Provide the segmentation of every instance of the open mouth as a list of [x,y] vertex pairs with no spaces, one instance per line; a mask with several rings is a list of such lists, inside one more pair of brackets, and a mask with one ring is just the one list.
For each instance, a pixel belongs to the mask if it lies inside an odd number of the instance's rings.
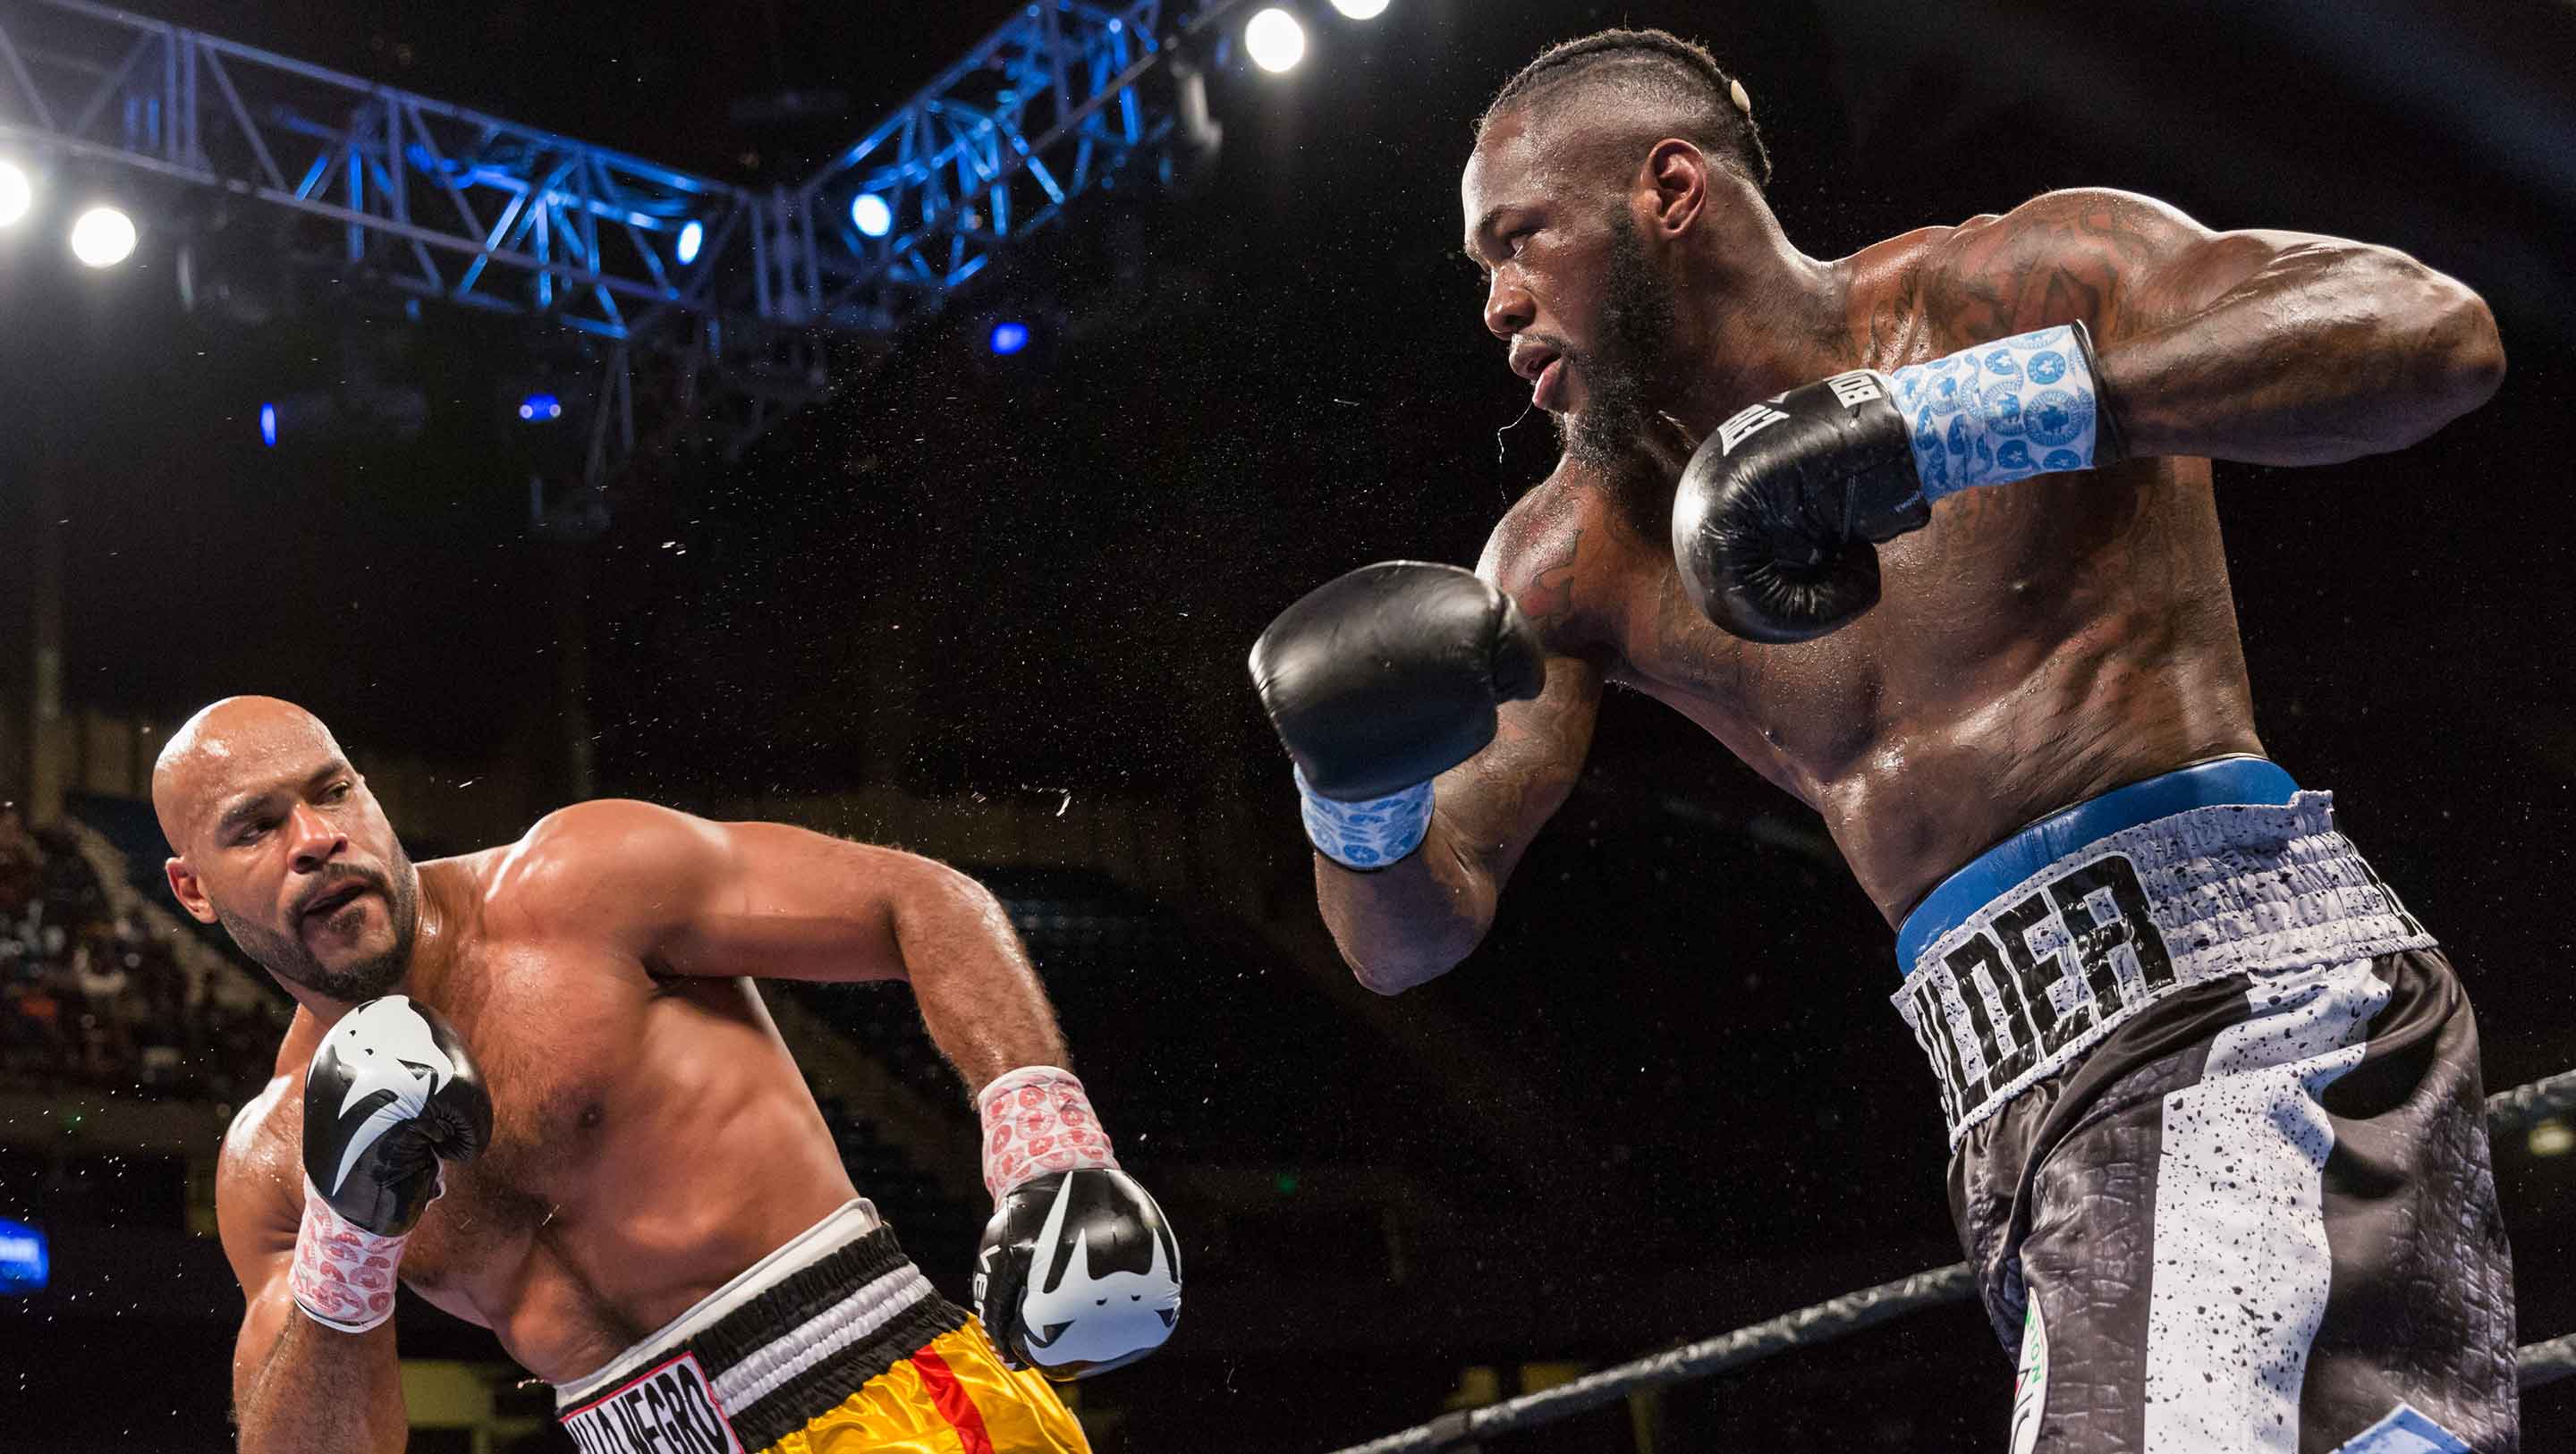
[[353,881],[326,891],[308,904],[299,917],[306,923],[324,923],[338,911],[370,891],[368,884]]
[[1550,360],[1537,376],[1533,384],[1532,403],[1543,411],[1561,412],[1565,399],[1563,374],[1565,366],[1563,358],[1559,357]]

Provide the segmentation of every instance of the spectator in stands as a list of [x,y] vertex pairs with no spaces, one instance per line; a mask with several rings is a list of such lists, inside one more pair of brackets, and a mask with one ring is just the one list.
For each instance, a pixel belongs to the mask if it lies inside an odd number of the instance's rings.
[[34,895],[43,852],[26,828],[21,814],[14,804],[0,805],[0,918],[13,918],[24,909]]

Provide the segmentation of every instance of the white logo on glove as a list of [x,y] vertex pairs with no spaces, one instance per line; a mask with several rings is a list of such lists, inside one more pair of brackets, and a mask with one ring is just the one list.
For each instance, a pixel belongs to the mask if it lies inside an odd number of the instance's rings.
[[353,1045],[342,1049],[340,1060],[350,1068],[351,1080],[337,1113],[343,1118],[367,1097],[385,1091],[392,1099],[374,1110],[350,1136],[326,1194],[336,1194],[355,1162],[388,1128],[421,1115],[428,1098],[456,1074],[452,1061],[438,1047],[428,1025],[405,996],[395,995],[368,1002],[350,1013],[331,1033],[349,1038]]
[[1719,427],[1721,453],[1730,454],[1745,440],[1761,430],[1788,419],[1789,415],[1766,404],[1755,404],[1747,407],[1725,421]]
[[[1178,1272],[1166,1250],[1165,1232],[1153,1230],[1150,1266],[1142,1273],[1119,1271],[1096,1275],[1091,1266],[1088,1232],[1079,1233],[1070,1259],[1052,1287],[1042,1288],[1034,1275],[1021,1300],[1022,1323],[1031,1356],[1044,1364],[1107,1363],[1161,1346],[1176,1324],[1181,1300]],[[1072,1189],[1082,1172],[1066,1175],[1035,1243],[1039,1258],[1033,1274],[1058,1259]]]

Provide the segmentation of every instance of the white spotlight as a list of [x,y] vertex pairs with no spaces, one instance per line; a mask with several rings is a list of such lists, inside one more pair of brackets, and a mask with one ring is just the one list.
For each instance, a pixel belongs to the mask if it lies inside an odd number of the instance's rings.
[[124,261],[136,249],[137,237],[135,225],[128,215],[116,207],[101,205],[86,210],[74,221],[69,236],[70,247],[78,261],[91,268],[106,268]]
[[1244,44],[1255,64],[1267,71],[1278,73],[1287,71],[1299,64],[1305,54],[1306,40],[1303,28],[1294,16],[1284,9],[1274,7],[1264,9],[1253,15],[1245,27]]
[[1357,20],[1371,19],[1383,13],[1390,0],[1332,0],[1333,8],[1346,17]]
[[32,183],[27,173],[13,162],[0,161],[0,227],[12,226],[25,217],[32,204]]
[[2566,1120],[2554,1116],[2534,1122],[2528,1133],[2528,1149],[2534,1157],[2552,1157],[2566,1154],[2571,1148],[2576,1148],[2576,1128],[2571,1128]]

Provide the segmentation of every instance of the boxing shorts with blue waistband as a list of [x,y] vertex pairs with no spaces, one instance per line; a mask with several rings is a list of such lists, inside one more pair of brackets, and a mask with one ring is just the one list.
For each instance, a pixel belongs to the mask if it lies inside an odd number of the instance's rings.
[[2032,825],[1941,882],[1900,927],[1898,1007],[1932,1064],[1949,1133],[1951,1210],[1994,1329],[2020,1359],[2010,1446],[2015,1454],[2509,1454],[2519,1450],[2511,1261],[2490,1172],[2475,1018],[2443,952],[2333,825],[2331,794],[2302,791],[2268,760],[2241,756],[2200,764],[2110,792]]

